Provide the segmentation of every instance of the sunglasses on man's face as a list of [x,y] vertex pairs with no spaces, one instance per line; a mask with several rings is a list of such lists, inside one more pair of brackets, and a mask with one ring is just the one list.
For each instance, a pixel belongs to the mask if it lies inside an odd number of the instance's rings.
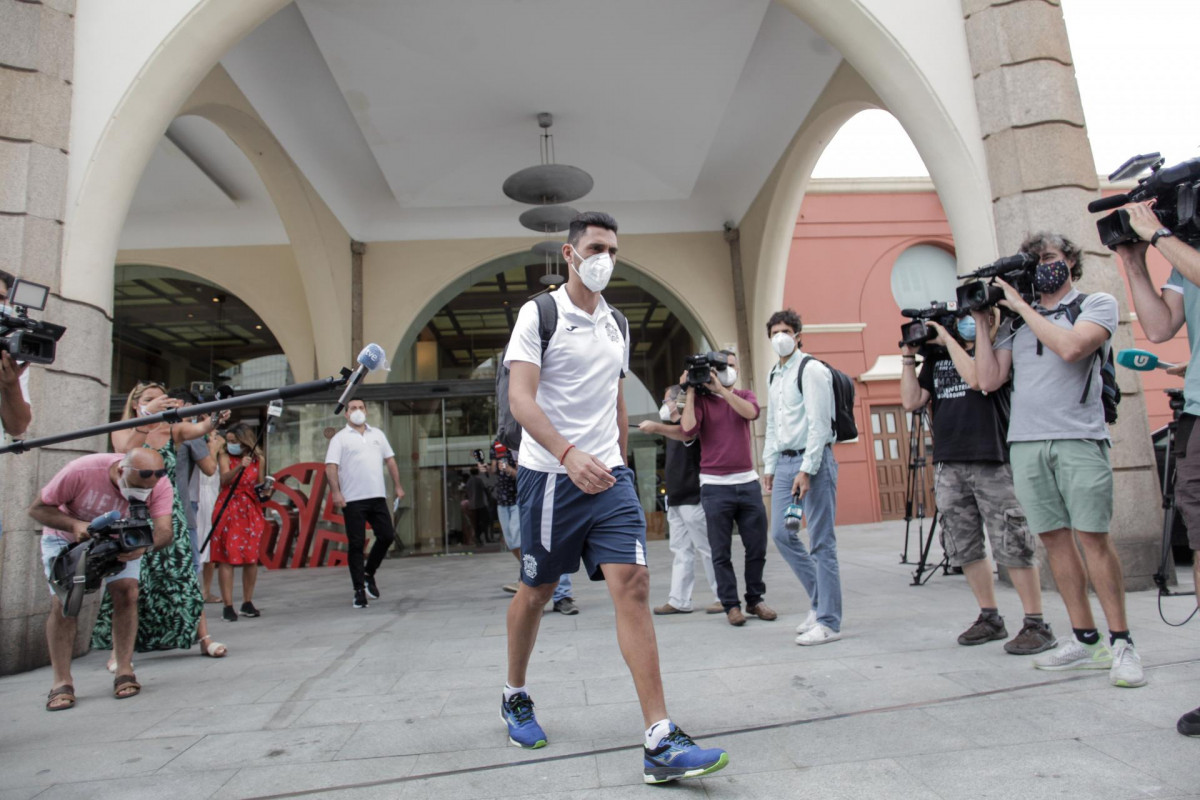
[[137,475],[144,480],[152,477],[159,478],[164,478],[167,474],[167,470],[163,468],[155,470],[147,469],[138,469],[126,468],[127,472]]

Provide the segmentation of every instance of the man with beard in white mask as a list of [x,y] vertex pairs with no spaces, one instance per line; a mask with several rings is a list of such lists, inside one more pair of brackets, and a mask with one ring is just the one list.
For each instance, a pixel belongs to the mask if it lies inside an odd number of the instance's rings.
[[[366,608],[369,599],[379,599],[380,591],[376,582],[376,573],[395,537],[391,514],[387,504],[383,470],[385,465],[391,477],[397,501],[405,496],[393,450],[381,430],[367,424],[365,402],[355,398],[348,403],[345,414],[348,424],[330,440],[326,457],[326,472],[332,504],[343,514],[348,543],[347,561],[354,588],[353,608]],[[375,539],[364,568],[365,526],[371,526]]]
[[[731,351],[722,351],[728,363],[722,370],[710,367],[710,381],[699,390],[687,380],[686,371],[680,378],[681,385],[686,385],[685,405],[681,417],[681,433],[685,436],[699,436],[701,446],[700,485],[718,591],[729,624],[739,627],[745,624],[747,613],[768,622],[777,619],[777,613],[764,603],[765,586],[763,575],[766,557],[767,518],[751,451],[751,422],[759,417],[760,409],[754,392],[733,388],[737,380],[737,358]],[[736,573],[731,562],[732,535],[735,522],[744,547],[745,614],[741,609]]]
[[605,581],[613,602],[619,646],[632,676],[644,719],[644,782],[659,783],[708,774],[724,767],[729,759],[724,750],[699,748],[667,715],[649,599],[649,578],[645,555],[645,518],[627,461],[628,420],[622,381],[629,367],[630,349],[627,320],[608,305],[601,294],[612,274],[617,250],[617,223],[609,214],[585,211],[571,221],[563,254],[570,270],[567,282],[552,294],[556,324],[543,348],[538,305],[532,301],[522,306],[503,360],[509,373],[508,400],[512,415],[523,431],[517,482],[522,554],[521,582],[507,613],[508,665],[500,712],[511,744],[530,749],[544,747],[549,740],[536,718],[525,678],[544,609],[562,574],[578,571],[581,561],[590,579]]
[[[1027,238],[1019,250],[1039,258],[1033,282],[1037,296],[1032,306],[1009,283],[996,279],[1005,294],[1001,304],[1014,314],[1001,325],[994,345],[987,336],[976,337],[975,371],[982,391],[997,391],[1013,374],[1012,406],[1007,438],[1015,490],[1032,532],[1040,536],[1074,633],[1058,639],[1056,648],[1033,659],[1035,668],[1050,671],[1108,669],[1111,684],[1127,688],[1145,685],[1146,679],[1129,631],[1121,562],[1108,532],[1113,509],[1113,478],[1109,459],[1110,439],[1102,397],[1101,360],[1118,325],[1118,303],[1110,293],[1098,292],[1082,295],[1072,283],[1082,276],[1081,249],[1063,235],[1039,232]],[[1106,617],[1110,640],[1106,643],[1098,632],[1087,593],[1089,578]],[[986,314],[975,312],[978,329],[986,330]]]
[[[774,313],[765,325],[778,361],[769,372],[767,425],[763,454],[763,488],[772,495],[772,536],[781,554],[810,597],[810,611],[797,630],[796,644],[803,646],[824,644],[841,639],[842,598],[835,529],[838,465],[831,448],[837,438],[833,429],[833,378],[828,366],[800,350],[801,318],[792,308]],[[797,531],[787,526],[789,504],[806,519],[809,545],[807,551]]]
[[[173,534],[171,521],[174,493],[160,454],[152,449],[136,448],[127,454],[106,453],[83,456],[67,464],[39,493],[28,514],[44,526],[41,536],[42,561],[48,579],[55,558],[72,545],[89,537],[87,530],[92,519],[112,511],[128,516],[130,500],[145,503],[152,522],[154,548],[160,548],[169,543]],[[119,555],[124,568],[104,581],[113,601],[113,638],[116,667],[113,694],[119,700],[139,694],[141,687],[133,673],[132,656],[138,621],[137,606],[140,559],[145,549]],[[77,617],[64,617],[61,600],[53,593],[46,629],[54,679],[45,708],[49,711],[67,710],[75,706],[75,693],[71,673],[72,652],[76,635]]]

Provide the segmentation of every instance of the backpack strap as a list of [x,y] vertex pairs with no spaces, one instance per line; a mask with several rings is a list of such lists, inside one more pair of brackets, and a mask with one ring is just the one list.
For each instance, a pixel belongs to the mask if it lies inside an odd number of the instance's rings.
[[[1061,307],[1073,326],[1081,313],[1082,304],[1088,295],[1081,292],[1072,302]],[[1089,365],[1085,386],[1080,400],[1080,404],[1086,403],[1093,377],[1094,369]],[[1105,342],[1095,351],[1093,361],[1102,361],[1109,343]]]
[[550,341],[556,330],[558,310],[556,301],[548,291],[536,296],[534,300],[539,316],[539,330],[541,346],[541,354],[544,356],[548,348]]

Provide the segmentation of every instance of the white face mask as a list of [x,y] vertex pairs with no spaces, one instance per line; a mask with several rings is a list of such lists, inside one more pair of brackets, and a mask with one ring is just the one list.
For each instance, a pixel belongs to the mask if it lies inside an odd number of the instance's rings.
[[771,337],[771,345],[776,354],[782,358],[790,356],[796,350],[796,343],[794,337],[786,333],[781,331]]
[[737,369],[731,366],[726,368],[723,372],[718,372],[717,375],[721,385],[727,388],[733,386],[737,380]]
[[148,416],[150,413],[147,404],[142,404],[138,406],[138,416]]
[[[577,269],[572,263],[571,268],[575,270],[587,288],[593,292],[604,291],[611,277],[614,267],[613,259],[609,253],[603,252],[582,260],[581,264]],[[572,245],[572,250],[582,259],[581,255]]]
[[659,410],[660,419],[664,422],[670,422],[672,417],[672,408],[670,403],[664,402]]
[[364,411],[360,410],[350,412],[349,419],[352,425],[361,426],[365,424],[366,420],[366,415]]
[[118,488],[123,497],[129,501],[133,501],[146,502],[153,490],[152,488],[138,488],[128,486],[124,476],[122,474]]

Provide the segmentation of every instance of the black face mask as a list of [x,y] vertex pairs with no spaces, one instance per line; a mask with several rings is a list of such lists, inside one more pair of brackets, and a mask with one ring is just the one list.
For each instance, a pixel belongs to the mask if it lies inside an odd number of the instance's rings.
[[1036,269],[1034,280],[1034,285],[1037,291],[1042,294],[1052,294],[1060,289],[1066,282],[1070,275],[1069,267],[1065,261],[1060,260],[1054,262],[1039,264]]

